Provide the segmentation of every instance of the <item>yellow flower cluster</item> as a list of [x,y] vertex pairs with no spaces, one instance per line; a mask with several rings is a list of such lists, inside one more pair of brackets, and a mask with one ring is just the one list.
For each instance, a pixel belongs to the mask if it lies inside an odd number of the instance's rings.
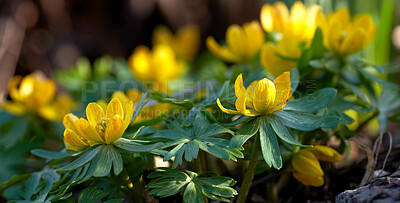
[[118,98],[113,98],[105,109],[100,105],[96,103],[91,103],[86,107],[86,114],[87,120],[83,118],[79,118],[72,114],[65,115],[63,122],[65,127],[64,138],[65,145],[72,150],[80,150],[96,144],[111,144],[122,136],[131,122],[134,109],[132,102],[121,102]]
[[322,19],[321,26],[324,36],[324,44],[327,49],[340,56],[346,56],[354,54],[361,50],[365,46],[372,42],[375,36],[377,28],[369,14],[365,14],[357,16],[352,20],[348,9],[340,9],[328,16]]
[[[266,4],[262,7],[260,19],[263,28],[255,21],[245,24],[241,27],[237,25],[231,25],[226,32],[226,46],[219,46],[213,37],[208,37],[206,44],[209,50],[218,57],[228,62],[241,63],[245,63],[255,59],[259,53],[261,63],[266,70],[276,76],[297,67],[297,62],[304,50],[309,47],[318,26],[322,29],[325,47],[336,56],[344,58],[358,52],[373,40],[376,32],[376,28],[370,15],[366,14],[358,16],[351,20],[348,9],[341,9],[329,15],[323,14],[322,9],[317,5],[313,5],[308,8],[305,7],[302,2],[298,1],[293,4],[290,11],[285,4],[281,2],[277,2],[272,5]],[[268,41],[264,44],[264,33],[262,28],[268,33],[277,36],[275,41]]]
[[153,50],[150,50],[148,47],[141,45],[136,48],[131,56],[128,60],[128,63],[134,76],[141,80],[159,83],[164,83],[167,81],[175,79],[181,75],[185,65],[184,60],[190,61],[195,57],[199,49],[200,43],[200,31],[195,25],[187,25],[177,31],[176,35],[173,35],[171,31],[165,26],[157,26],[153,35]]
[[291,163],[293,167],[293,176],[300,182],[305,185],[308,185],[316,187],[322,186],[324,183],[324,179],[323,177],[324,173],[318,161],[333,162],[339,162],[342,160],[342,156],[338,152],[331,148],[326,146],[317,145],[311,148],[304,148],[299,151],[293,155]]
[[206,43],[210,51],[222,59],[228,62],[234,62],[239,63],[249,61],[253,59],[259,51],[264,42],[264,34],[259,23],[256,21],[252,21],[254,22],[246,23],[241,27],[238,25],[231,25],[226,32],[226,36],[227,46],[220,46],[215,40],[212,36],[208,37]]
[[36,114],[43,118],[53,121],[61,120],[65,114],[69,112],[72,107],[76,104],[67,96],[62,94],[56,97],[56,84],[52,80],[48,79],[40,72],[36,72],[22,78],[21,76],[16,76],[12,78],[9,84],[9,94],[12,100],[13,101],[6,101],[1,105],[5,110],[15,115],[19,115],[31,112]]
[[282,110],[286,106],[286,102],[292,95],[292,91],[290,77],[290,72],[285,72],[276,78],[273,82],[269,79],[265,78],[259,81],[253,81],[247,89],[243,86],[243,78],[241,73],[238,77],[235,82],[235,94],[237,98],[235,105],[237,110],[230,110],[223,107],[219,99],[217,99],[217,103],[220,109],[224,112],[230,114],[238,114],[240,113],[247,116],[255,116],[271,114],[276,111]]

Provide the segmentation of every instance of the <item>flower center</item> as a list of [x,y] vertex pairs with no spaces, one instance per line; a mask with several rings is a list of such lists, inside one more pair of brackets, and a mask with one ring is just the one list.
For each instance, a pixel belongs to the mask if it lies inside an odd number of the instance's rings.
[[96,131],[97,131],[99,135],[103,137],[105,133],[106,128],[108,127],[110,123],[110,119],[108,118],[102,118],[98,123],[97,121],[96,127]]

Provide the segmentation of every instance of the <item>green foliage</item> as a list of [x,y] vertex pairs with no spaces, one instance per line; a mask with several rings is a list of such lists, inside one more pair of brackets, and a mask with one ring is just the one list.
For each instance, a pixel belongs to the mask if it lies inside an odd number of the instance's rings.
[[163,152],[158,151],[164,154],[164,161],[170,160],[175,155],[175,159],[173,163],[173,168],[182,163],[184,155],[185,161],[191,161],[194,159],[198,158],[198,153],[200,149],[215,156],[226,160],[230,159],[236,161],[236,157],[242,158],[243,156],[239,149],[229,147],[229,141],[217,136],[224,134],[233,134],[232,131],[216,123],[211,123],[207,118],[204,111],[199,111],[199,108],[193,108],[188,114],[184,120],[180,123],[174,120],[169,120],[167,124],[169,130],[163,130],[156,134],[155,137],[166,138],[163,148],[168,148],[175,146],[171,150]]
[[219,201],[229,202],[229,199],[238,193],[231,187],[237,182],[232,179],[227,177],[219,176],[213,176],[207,177],[206,174],[199,175],[199,174],[189,171],[184,172],[179,170],[167,168],[159,168],[158,171],[150,173],[147,177],[153,179],[146,187],[150,190],[149,194],[162,197],[166,197],[174,195],[184,190],[183,197],[184,202],[204,202],[203,195],[211,199]]

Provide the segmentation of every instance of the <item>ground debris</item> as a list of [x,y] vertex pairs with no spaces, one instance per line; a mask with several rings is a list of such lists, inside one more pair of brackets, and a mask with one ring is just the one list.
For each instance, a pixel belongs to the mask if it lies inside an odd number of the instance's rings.
[[400,166],[394,173],[389,176],[384,177],[374,180],[371,184],[357,188],[353,190],[347,190],[339,194],[336,198],[336,202],[339,203],[365,202],[400,202]]

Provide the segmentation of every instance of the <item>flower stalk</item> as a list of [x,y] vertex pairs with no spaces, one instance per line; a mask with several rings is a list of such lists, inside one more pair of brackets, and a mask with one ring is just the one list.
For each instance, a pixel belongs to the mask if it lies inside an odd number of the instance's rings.
[[257,133],[255,138],[254,141],[252,151],[250,157],[249,164],[246,171],[237,199],[237,203],[245,203],[247,198],[248,193],[250,189],[252,181],[254,177],[255,170],[257,165],[258,157],[260,150],[260,148],[259,133]]

